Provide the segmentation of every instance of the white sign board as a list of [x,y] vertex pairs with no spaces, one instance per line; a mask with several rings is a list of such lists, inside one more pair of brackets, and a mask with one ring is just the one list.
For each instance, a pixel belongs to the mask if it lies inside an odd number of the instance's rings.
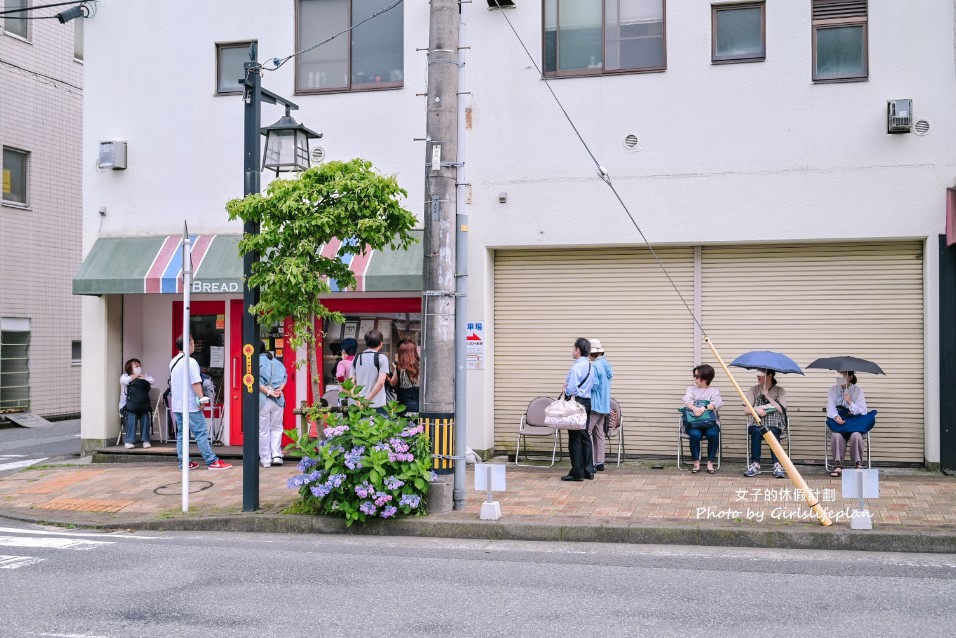
[[225,361],[224,352],[225,348],[222,346],[209,346],[210,359],[209,368],[224,368],[224,359]]
[[[842,475],[842,498],[862,498],[866,499],[879,498],[878,469],[844,469]],[[862,481],[859,479],[862,474]]]
[[479,370],[484,369],[485,352],[483,322],[468,322],[466,326],[466,332],[465,336],[466,344],[466,358],[467,364],[466,369],[471,370]]
[[506,491],[506,466],[502,464],[476,464],[475,469],[475,490],[482,491],[488,491],[489,468],[491,476],[491,491]]

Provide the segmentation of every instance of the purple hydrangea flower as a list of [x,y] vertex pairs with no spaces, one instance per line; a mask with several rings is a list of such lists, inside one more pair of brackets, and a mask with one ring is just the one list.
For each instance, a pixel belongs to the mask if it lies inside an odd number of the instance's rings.
[[332,487],[336,488],[340,487],[343,481],[345,480],[346,476],[345,474],[338,474],[330,476],[330,477],[327,483],[331,485]]
[[408,506],[413,509],[418,507],[421,501],[421,497],[417,495],[413,494],[404,494],[400,500],[399,505]]
[[365,501],[360,504],[360,511],[365,514],[371,516],[376,514],[377,509],[370,501]]
[[389,476],[385,481],[385,485],[387,489],[392,490],[396,490],[402,487],[406,483],[395,476]]
[[400,437],[407,438],[424,432],[424,426],[420,424],[416,426],[410,426],[404,429],[399,435]]
[[382,443],[378,443],[380,444],[375,445],[373,449],[377,451],[385,451],[390,452],[391,450],[388,444]]
[[392,500],[392,496],[381,492],[379,492],[374,494],[374,501],[375,505],[380,507],[384,505]]
[[311,493],[315,496],[319,498],[323,498],[329,494],[332,488],[328,483],[324,483],[317,485],[310,488]]
[[374,493],[374,488],[367,480],[361,484],[354,487],[354,491],[359,498],[367,498]]
[[393,506],[388,506],[383,509],[381,513],[381,518],[390,518],[394,516],[397,512],[397,508]]
[[392,438],[389,442],[394,452],[399,453],[403,453],[408,452],[409,448],[408,444],[400,439],[396,438]]
[[331,438],[342,435],[351,429],[346,425],[341,425],[334,427],[327,427],[322,431],[326,439]]
[[361,458],[365,453],[365,446],[360,446],[346,453],[344,462],[347,467],[352,470],[362,468]]
[[298,471],[301,473],[306,473],[310,469],[315,466],[319,462],[317,460],[310,457],[303,457],[300,462],[298,466]]

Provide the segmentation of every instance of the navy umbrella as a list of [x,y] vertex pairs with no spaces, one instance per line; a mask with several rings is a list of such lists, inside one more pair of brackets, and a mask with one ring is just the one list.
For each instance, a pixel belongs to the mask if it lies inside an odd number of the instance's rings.
[[850,356],[837,356],[839,357],[818,358],[806,367],[810,368],[823,369],[841,372],[866,372],[885,375],[885,372],[874,362]]
[[770,369],[780,373],[791,373],[804,374],[800,367],[791,359],[785,355],[767,350],[761,351],[753,351],[745,353],[738,357],[729,365],[749,369]]

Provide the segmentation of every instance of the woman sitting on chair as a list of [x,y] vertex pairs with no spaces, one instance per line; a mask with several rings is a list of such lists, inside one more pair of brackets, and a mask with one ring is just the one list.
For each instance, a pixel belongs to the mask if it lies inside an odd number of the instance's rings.
[[723,405],[719,390],[709,387],[715,376],[715,371],[712,366],[704,364],[693,368],[694,385],[689,387],[683,398],[685,410],[684,422],[689,438],[689,442],[693,463],[692,473],[700,472],[701,441],[703,437],[707,437],[708,447],[707,473],[715,474],[714,464],[718,448],[719,428],[716,419],[716,411]]
[[[857,379],[853,371],[848,372],[841,372],[836,384],[830,387],[828,394],[827,409],[828,419],[832,419],[837,425],[843,425],[854,416],[867,415],[867,409],[864,393],[857,385]],[[862,456],[864,447],[863,434],[859,432],[836,432],[830,429],[831,445],[834,462],[834,466],[831,476],[836,477],[841,476],[844,456],[849,443],[851,459],[857,469],[862,468]]]

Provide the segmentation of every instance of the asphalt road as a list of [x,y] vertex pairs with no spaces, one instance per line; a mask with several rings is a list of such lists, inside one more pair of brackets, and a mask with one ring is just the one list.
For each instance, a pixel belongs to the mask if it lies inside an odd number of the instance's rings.
[[0,429],[0,472],[16,469],[43,462],[79,457],[81,445],[80,438],[80,419],[53,422],[50,426],[30,428],[26,428],[6,423]]
[[570,543],[499,542],[437,539],[153,532],[101,533],[26,525],[0,520],[0,636],[136,637],[223,636],[522,636],[706,636],[950,635],[956,618],[953,596],[956,581],[956,555],[943,555],[761,550]]

